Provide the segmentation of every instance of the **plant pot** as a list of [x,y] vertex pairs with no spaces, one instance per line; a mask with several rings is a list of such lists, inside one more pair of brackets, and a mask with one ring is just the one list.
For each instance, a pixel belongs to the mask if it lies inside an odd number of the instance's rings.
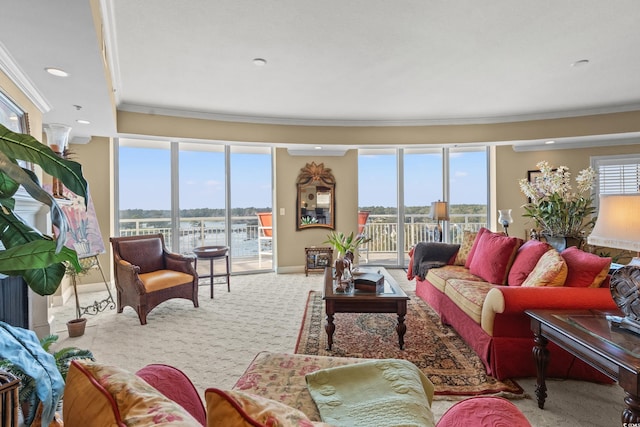
[[68,332],[69,337],[78,337],[83,335],[85,331],[86,324],[87,318],[79,318],[77,319],[73,319],[67,322],[67,326]]
[[560,236],[554,237],[542,234],[543,238],[548,243],[555,249],[559,252],[564,251],[567,247],[575,246],[580,250],[585,240],[580,238],[574,237],[564,237]]

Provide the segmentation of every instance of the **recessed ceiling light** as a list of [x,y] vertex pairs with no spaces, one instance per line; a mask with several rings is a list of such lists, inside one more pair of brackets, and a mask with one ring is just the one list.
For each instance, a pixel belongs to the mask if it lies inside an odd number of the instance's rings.
[[544,144],[553,144],[556,142],[553,140],[549,140],[544,142],[546,143]]
[[587,65],[590,61],[587,59],[584,59],[576,61],[571,64],[572,67],[579,67]]
[[69,73],[61,69],[52,67],[49,67],[45,68],[45,71],[54,76],[61,77],[68,77],[69,75]]
[[319,150],[323,149],[322,148],[321,146],[315,146],[314,149]]
[[90,121],[81,119],[79,119],[75,121],[80,124],[84,124],[86,125],[90,124]]
[[254,58],[253,60],[253,64],[257,66],[263,66],[267,64],[267,62],[265,59],[261,58]]

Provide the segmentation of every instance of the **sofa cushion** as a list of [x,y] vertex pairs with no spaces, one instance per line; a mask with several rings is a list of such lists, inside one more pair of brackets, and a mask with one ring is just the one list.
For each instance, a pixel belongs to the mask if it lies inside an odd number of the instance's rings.
[[535,240],[529,240],[522,245],[518,250],[515,258],[508,275],[508,286],[520,286],[526,279],[533,270],[539,260],[548,250],[552,248],[548,243]]
[[475,244],[475,252],[469,267],[471,273],[478,276],[491,283],[503,285],[507,283],[509,270],[514,259],[518,249],[522,244],[522,239],[506,236],[486,230]]
[[577,248],[572,246],[563,251],[561,254],[567,265],[568,269],[566,280],[564,285],[570,287],[600,287],[607,276],[611,263],[611,257],[603,257],[583,251]]
[[428,271],[426,278],[434,287],[444,293],[447,280],[454,279],[459,279],[482,282],[483,279],[470,273],[466,267],[454,265],[449,265],[439,268],[433,268]]
[[271,427],[328,426],[326,423],[310,421],[303,412],[288,406],[283,403],[260,396],[233,390],[223,390],[215,388],[210,388],[205,391],[205,397],[207,408],[207,427]]
[[479,324],[481,323],[483,304],[487,293],[495,286],[487,282],[482,282],[457,279],[449,279],[444,293],[463,311],[475,322]]
[[72,361],[67,377],[64,395],[64,404],[63,417],[65,425],[72,426],[94,427],[136,425],[143,426],[150,425],[184,427],[203,426],[178,404],[172,401],[136,375],[120,368],[87,361]]
[[308,388],[325,422],[338,426],[376,427],[383,426],[417,426],[426,427],[434,425],[434,419],[430,408],[435,387],[419,368],[409,361],[397,359],[386,359],[370,361],[316,371],[306,375]]
[[463,239],[455,259],[454,264],[461,266],[465,266],[468,257],[470,253],[478,233],[477,231],[464,230],[463,235]]
[[567,265],[565,261],[555,249],[550,249],[540,259],[533,270],[522,284],[523,287],[534,286],[563,286],[567,276]]
[[477,233],[475,237],[474,242],[466,258],[465,264],[464,264],[466,268],[469,268],[477,247],[477,243],[478,243],[482,235],[487,231],[489,231],[486,227],[481,227],[479,231]]

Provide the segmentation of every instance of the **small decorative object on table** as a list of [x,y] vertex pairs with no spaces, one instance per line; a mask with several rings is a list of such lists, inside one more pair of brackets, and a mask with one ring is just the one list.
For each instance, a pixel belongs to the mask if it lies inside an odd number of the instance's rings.
[[354,281],[354,285],[355,289],[365,292],[378,293],[384,293],[384,275],[377,273],[364,273],[357,276]]

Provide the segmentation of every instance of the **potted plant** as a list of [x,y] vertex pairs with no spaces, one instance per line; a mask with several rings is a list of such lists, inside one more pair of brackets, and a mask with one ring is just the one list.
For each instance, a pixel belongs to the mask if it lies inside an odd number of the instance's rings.
[[[88,186],[83,176],[80,164],[60,157],[52,150],[29,135],[16,133],[0,124],[0,231],[0,237],[5,249],[0,251],[0,273],[13,276],[22,276],[29,287],[39,295],[51,295],[57,290],[65,273],[65,261],[70,262],[77,272],[81,270],[75,250],[64,246],[69,228],[68,221],[52,195],[42,188],[36,175],[30,170],[19,166],[17,161],[21,160],[38,165],[48,174],[60,180],[71,191],[80,196],[87,198]],[[59,230],[57,238],[44,235],[32,226],[22,221],[13,211],[15,207],[14,196],[21,185],[31,197],[50,207],[52,224]]]
[[571,183],[571,175],[568,167],[564,166],[553,168],[547,161],[542,161],[537,164],[540,174],[532,183],[523,178],[519,182],[521,192],[530,199],[524,206],[525,216],[533,219],[538,232],[552,245],[555,239],[562,239],[562,246],[567,247],[566,239],[574,239],[579,247],[585,236],[592,230],[596,219],[593,215],[596,210],[590,193],[595,180],[595,171],[590,167],[580,171],[576,177],[576,191],[574,192]]
[[354,235],[354,231],[347,235],[342,232],[337,232],[333,231],[327,235],[327,239],[324,243],[332,246],[338,253],[338,258],[344,256],[348,251],[355,253],[358,248],[365,243],[366,243],[372,240],[363,234]]
[[[4,247],[0,252],[0,273],[13,276],[22,276],[29,287],[39,295],[51,295],[57,290],[65,274],[67,261],[77,270],[81,270],[76,251],[64,246],[69,225],[67,219],[52,195],[42,188],[37,177],[31,170],[19,166],[18,160],[37,164],[48,174],[60,180],[71,191],[86,198],[88,193],[88,185],[82,174],[81,164],[61,158],[48,147],[29,135],[16,133],[0,124],[0,239]],[[46,426],[52,420],[64,383],[55,365],[53,357],[43,350],[34,332],[18,328],[13,328],[1,321],[0,357],[19,366],[36,381],[36,394],[43,407],[42,418]],[[52,223],[59,231],[56,238],[44,235],[14,213],[15,203],[14,197],[21,185],[33,199],[49,206]]]

